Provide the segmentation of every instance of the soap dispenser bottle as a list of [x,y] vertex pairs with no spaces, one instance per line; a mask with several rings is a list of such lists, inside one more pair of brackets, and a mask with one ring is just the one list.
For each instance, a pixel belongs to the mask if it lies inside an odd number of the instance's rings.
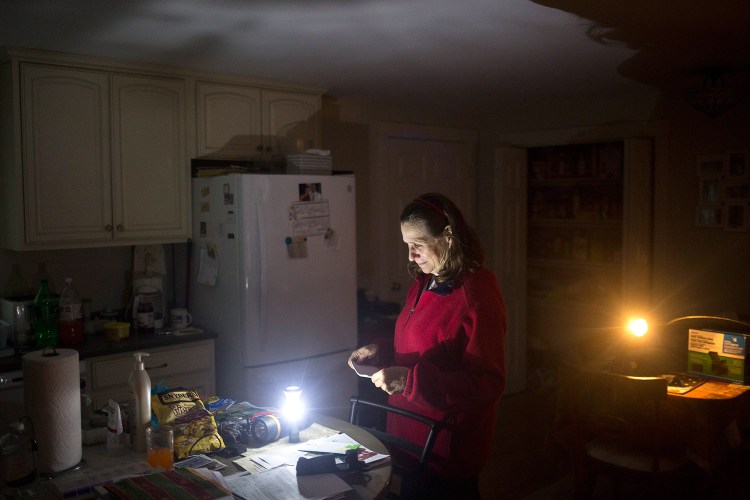
[[150,355],[144,352],[137,352],[133,354],[134,356],[134,366],[129,378],[128,384],[129,396],[129,426],[131,449],[135,452],[146,452],[146,428],[150,427],[151,415],[151,383],[150,378],[145,370],[143,358]]

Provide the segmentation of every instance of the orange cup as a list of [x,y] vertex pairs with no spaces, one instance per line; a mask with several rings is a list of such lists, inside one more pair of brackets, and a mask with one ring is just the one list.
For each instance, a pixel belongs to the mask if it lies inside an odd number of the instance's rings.
[[173,427],[167,426],[160,426],[158,427],[151,427],[146,429],[146,437],[147,459],[148,463],[153,467],[159,467],[166,471],[173,469],[174,457],[173,447],[174,435]]

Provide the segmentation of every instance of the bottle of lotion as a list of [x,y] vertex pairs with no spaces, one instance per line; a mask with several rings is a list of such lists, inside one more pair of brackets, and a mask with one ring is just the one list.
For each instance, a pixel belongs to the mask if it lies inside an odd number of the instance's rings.
[[131,372],[128,383],[129,397],[129,427],[131,447],[134,452],[146,452],[146,428],[150,427],[151,415],[151,381],[145,369],[144,364],[143,357],[148,357],[149,353],[137,352],[133,354],[135,359],[133,371]]

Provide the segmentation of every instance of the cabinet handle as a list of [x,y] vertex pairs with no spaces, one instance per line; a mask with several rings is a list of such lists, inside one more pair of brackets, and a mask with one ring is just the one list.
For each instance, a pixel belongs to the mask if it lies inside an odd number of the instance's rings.
[[110,224],[106,224],[108,225],[105,225],[105,231],[108,232],[112,232],[113,228],[114,227]]
[[272,152],[273,149],[272,146],[267,146],[266,148],[266,152]]
[[156,369],[167,368],[168,367],[168,363],[165,362],[165,363],[156,366],[148,367],[144,368],[147,370],[152,370]]
[[124,225],[122,224],[118,224],[117,227],[117,231],[119,232],[123,232],[124,230]]
[[261,152],[263,151],[263,147],[262,145],[258,145],[256,148],[257,151]]

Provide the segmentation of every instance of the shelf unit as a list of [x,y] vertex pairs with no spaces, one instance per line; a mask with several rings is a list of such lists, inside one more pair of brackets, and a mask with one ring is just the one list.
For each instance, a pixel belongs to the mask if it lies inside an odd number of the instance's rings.
[[527,154],[528,169],[527,290],[530,310],[539,313],[539,308],[552,303],[573,307],[584,306],[588,309],[607,306],[619,300],[622,283],[623,185],[623,142],[617,142],[529,148]]
[[656,141],[660,131],[656,128],[629,125],[600,128],[539,131],[503,135],[495,154],[495,203],[492,211],[495,224],[493,262],[505,296],[509,322],[506,349],[508,389],[515,391],[554,380],[557,364],[562,359],[573,362],[582,361],[608,339],[620,334],[626,316],[648,313],[651,302],[651,270],[653,183],[653,168],[657,154]]

